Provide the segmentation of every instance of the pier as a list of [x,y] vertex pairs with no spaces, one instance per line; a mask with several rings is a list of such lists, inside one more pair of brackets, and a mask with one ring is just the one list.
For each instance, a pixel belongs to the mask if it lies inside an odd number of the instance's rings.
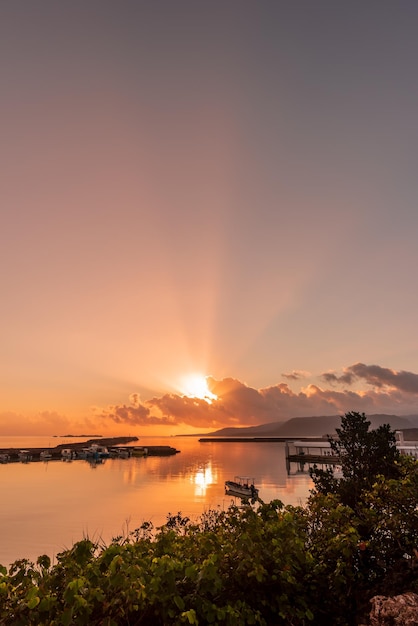
[[336,466],[340,465],[341,461],[340,457],[334,453],[330,446],[329,442],[325,440],[315,441],[298,440],[292,441],[286,440],[286,469],[289,476],[291,473],[291,463],[296,464],[297,473],[306,472],[311,465],[329,465]]

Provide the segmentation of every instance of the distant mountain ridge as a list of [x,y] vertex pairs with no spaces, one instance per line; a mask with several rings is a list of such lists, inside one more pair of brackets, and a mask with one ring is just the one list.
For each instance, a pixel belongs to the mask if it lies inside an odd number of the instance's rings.
[[[334,434],[336,429],[340,427],[341,423],[341,415],[333,415],[331,416],[320,416],[298,417],[293,418],[283,421],[274,422],[247,427],[227,427],[207,434],[204,436],[234,437],[238,436],[247,437],[295,437],[324,436],[328,434]],[[371,423],[371,428],[376,428],[383,424],[389,423],[393,430],[402,430],[418,428],[418,415],[399,416],[395,415],[377,414],[365,416]]]

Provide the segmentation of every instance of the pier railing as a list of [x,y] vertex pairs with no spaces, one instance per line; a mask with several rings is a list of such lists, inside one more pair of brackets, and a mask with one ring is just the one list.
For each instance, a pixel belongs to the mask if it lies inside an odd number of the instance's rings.
[[340,465],[341,461],[340,457],[333,452],[328,441],[311,441],[301,440],[299,441],[286,441],[285,447],[286,453],[286,469],[289,476],[292,472],[292,463],[295,468],[296,473],[307,472],[312,465],[329,465],[336,466]]

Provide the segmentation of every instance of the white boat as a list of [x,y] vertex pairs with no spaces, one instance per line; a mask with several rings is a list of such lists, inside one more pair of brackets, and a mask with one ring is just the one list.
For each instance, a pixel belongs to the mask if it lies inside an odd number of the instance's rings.
[[43,461],[51,460],[52,458],[52,453],[48,450],[44,450],[40,452],[40,460],[45,460]]
[[30,450],[20,450],[18,454],[18,457],[19,461],[26,463],[32,460],[32,456],[29,451]]
[[231,495],[237,496],[242,498],[255,499],[258,497],[259,490],[254,486],[254,479],[246,476],[235,476],[233,481],[225,481],[225,488],[226,494]]

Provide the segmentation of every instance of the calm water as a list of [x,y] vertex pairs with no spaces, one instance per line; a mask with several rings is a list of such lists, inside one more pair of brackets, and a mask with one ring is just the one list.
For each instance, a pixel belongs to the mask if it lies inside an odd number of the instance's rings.
[[[173,445],[181,453],[170,457],[153,457],[122,459],[106,459],[103,464],[93,466],[82,460],[70,462],[55,461],[24,464],[18,463],[0,465],[0,563],[6,565],[19,558],[35,559],[43,553],[53,557],[87,535],[93,539],[108,542],[111,538],[138,527],[145,521],[152,521],[155,526],[163,525],[168,513],[181,513],[195,519],[206,510],[216,508],[226,509],[233,499],[224,493],[224,481],[239,475],[253,476],[261,497],[265,502],[278,498],[286,504],[304,504],[312,484],[308,475],[303,474],[288,476],[286,471],[284,443],[201,443],[195,437],[157,438],[140,437],[140,445]],[[0,447],[14,447],[18,448],[54,446],[68,440],[34,437],[0,437]]]

